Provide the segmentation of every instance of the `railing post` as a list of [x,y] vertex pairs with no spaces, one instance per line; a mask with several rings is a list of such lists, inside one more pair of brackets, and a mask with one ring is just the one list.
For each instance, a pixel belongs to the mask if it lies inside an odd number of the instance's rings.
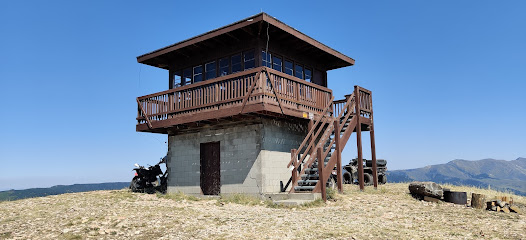
[[355,86],[354,94],[355,100],[355,116],[357,119],[356,131],[357,135],[357,141],[358,163],[358,178],[360,189],[360,190],[364,191],[364,175],[363,168],[362,147],[361,136],[360,107],[360,98],[359,94],[360,94],[358,86]]
[[322,151],[321,147],[318,147],[317,149],[318,167],[319,179],[318,183],[320,184],[322,197],[325,202],[327,201],[326,190],[326,182],[324,179],[324,161],[322,158]]
[[342,172],[341,159],[340,132],[340,126],[339,119],[335,119],[337,120],[334,120],[335,143],[336,145],[335,150],[337,161],[337,165],[336,163],[337,169],[337,183],[338,191],[343,194],[343,181]]
[[297,178],[297,172],[298,174],[297,167],[297,159],[295,158],[296,150],[297,149],[291,149],[291,158],[293,159],[293,163],[292,178],[292,186],[294,186],[296,182]]
[[299,83],[295,82],[293,82],[294,93],[294,97],[293,99],[299,102],[300,98],[299,93]]

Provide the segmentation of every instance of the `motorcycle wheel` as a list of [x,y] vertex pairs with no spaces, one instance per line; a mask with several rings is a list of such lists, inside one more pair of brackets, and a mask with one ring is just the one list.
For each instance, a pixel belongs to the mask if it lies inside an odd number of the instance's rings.
[[167,183],[166,178],[162,179],[164,178],[161,178],[160,191],[162,194],[166,194],[167,190]]
[[141,192],[140,186],[139,183],[139,179],[135,177],[131,181],[129,189],[130,188],[132,192]]
[[145,190],[146,193],[151,194],[155,193],[155,187],[151,186],[152,187],[146,187]]

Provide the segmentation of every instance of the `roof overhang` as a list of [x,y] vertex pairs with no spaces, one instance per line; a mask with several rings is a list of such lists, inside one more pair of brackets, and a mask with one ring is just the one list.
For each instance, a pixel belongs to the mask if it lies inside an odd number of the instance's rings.
[[[188,52],[200,46],[203,48],[207,47],[212,48],[210,45],[217,43],[225,42],[225,40],[242,38],[243,33],[248,36],[261,35],[262,23],[266,22],[270,25],[275,33],[282,35],[279,39],[285,39],[290,42],[295,41],[293,46],[302,45],[302,51],[307,51],[325,60],[327,70],[354,65],[355,60],[329,47],[272,17],[265,13],[261,13],[234,23],[165,47],[137,57],[137,62],[166,69],[167,69],[171,58],[178,54],[181,56],[186,56]],[[296,43],[301,42],[301,44]]]

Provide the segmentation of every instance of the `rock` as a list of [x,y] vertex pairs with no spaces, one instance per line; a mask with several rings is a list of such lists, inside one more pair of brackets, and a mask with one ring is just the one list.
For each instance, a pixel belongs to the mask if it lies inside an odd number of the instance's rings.
[[443,190],[441,186],[433,182],[413,182],[409,184],[409,190],[413,195],[426,196],[439,199],[442,198],[443,192]]
[[498,212],[502,211],[501,210],[500,206],[496,206],[496,211]]

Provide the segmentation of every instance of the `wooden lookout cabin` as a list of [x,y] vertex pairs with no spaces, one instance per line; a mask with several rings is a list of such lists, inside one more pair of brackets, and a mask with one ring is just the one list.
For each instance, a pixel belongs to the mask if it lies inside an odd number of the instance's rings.
[[[331,89],[327,88],[327,71],[353,65],[355,60],[315,40],[265,13],[261,13],[234,23],[137,57],[137,62],[168,70],[168,90],[137,97],[138,111],[136,131],[168,134],[168,192],[180,191],[189,194],[215,195],[228,193],[267,194],[282,192],[294,192],[324,193],[327,180],[337,165],[338,187],[341,191],[341,153],[352,133],[356,132],[358,143],[358,158],[362,162],[361,143],[361,131],[371,131],[372,160],[375,161],[372,100],[371,91],[354,85],[343,99],[335,100]],[[359,178],[363,189],[363,169],[359,170]],[[376,187],[377,177],[373,176]]]

